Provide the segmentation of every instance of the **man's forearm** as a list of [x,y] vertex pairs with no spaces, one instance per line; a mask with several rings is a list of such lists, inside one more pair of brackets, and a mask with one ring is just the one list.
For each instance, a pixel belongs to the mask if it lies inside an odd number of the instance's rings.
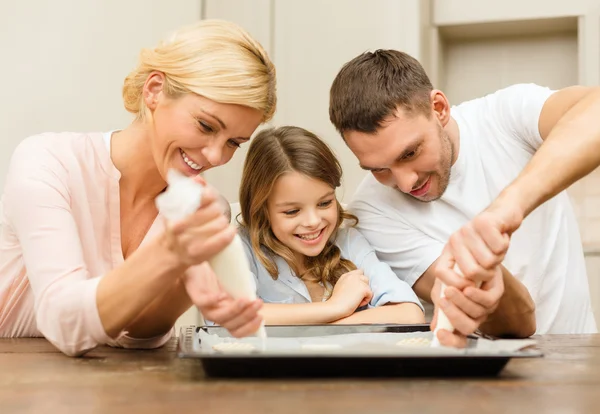
[[481,331],[492,336],[525,338],[534,334],[536,330],[535,308],[535,304],[526,287],[512,275],[502,266],[502,271],[505,291],[496,309],[480,327]]

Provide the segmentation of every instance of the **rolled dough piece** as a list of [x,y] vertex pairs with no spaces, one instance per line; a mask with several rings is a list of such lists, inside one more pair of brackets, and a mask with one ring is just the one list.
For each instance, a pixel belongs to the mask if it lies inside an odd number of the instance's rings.
[[216,351],[225,353],[246,352],[251,352],[256,350],[253,344],[238,342],[223,342],[215,344],[212,348]]
[[411,338],[402,339],[395,344],[398,346],[421,346],[426,347],[431,345],[431,340],[427,338],[415,337]]
[[303,344],[301,349],[308,350],[332,350],[341,349],[342,347],[341,345],[337,344]]

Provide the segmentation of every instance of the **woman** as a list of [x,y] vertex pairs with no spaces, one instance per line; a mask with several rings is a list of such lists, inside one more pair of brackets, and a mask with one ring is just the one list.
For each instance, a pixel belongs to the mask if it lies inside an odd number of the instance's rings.
[[238,147],[247,142],[259,124],[270,119],[275,111],[275,69],[262,47],[237,25],[221,21],[205,21],[179,31],[155,49],[142,51],[138,67],[124,80],[123,95],[125,107],[136,119],[125,129],[113,132],[45,134],[25,139],[16,149],[11,159],[2,202],[0,246],[0,337],[44,336],[67,355],[80,355],[100,344],[136,348],[159,347],[169,339],[176,319],[193,303],[209,319],[226,327],[238,337],[256,330],[261,322],[259,301],[234,300],[219,289],[214,276],[205,261],[220,251],[232,240],[234,233],[219,209],[216,192],[208,188],[201,207],[194,215],[166,230],[162,219],[158,215],[154,200],[165,188],[167,171],[173,168],[189,176],[197,176],[205,170],[228,162]]

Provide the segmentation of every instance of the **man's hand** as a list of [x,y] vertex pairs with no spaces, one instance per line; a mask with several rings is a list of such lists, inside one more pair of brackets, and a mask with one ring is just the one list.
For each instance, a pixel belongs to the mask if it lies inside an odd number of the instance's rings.
[[[435,309],[431,329],[434,330],[437,324],[437,314],[441,308],[455,329],[453,333],[445,330],[438,331],[438,339],[443,346],[464,347],[466,343],[466,336],[473,333],[496,309],[504,291],[503,277],[499,264],[490,269],[477,263],[467,277],[460,274],[452,253],[451,243],[449,243],[436,263],[435,271],[436,279],[431,294]],[[469,242],[473,242],[474,238],[470,228],[465,233],[467,243],[460,245],[461,238],[452,236],[456,244],[462,248]],[[442,281],[446,285],[444,298],[440,298]],[[474,243],[476,247],[481,245]]]
[[509,227],[498,212],[485,210],[451,236],[447,245],[448,254],[456,263],[460,271],[466,279],[473,281],[476,285],[491,280],[494,276],[498,266],[502,263],[509,246],[510,236],[507,230]]
[[[479,288],[469,285],[462,290],[454,286],[446,285],[445,298],[440,298],[442,280],[437,278],[431,293],[431,297],[434,304],[434,315],[431,325],[432,330],[436,329],[438,310],[442,309],[454,328],[454,333],[443,330],[438,331],[438,339],[442,345],[456,347],[464,347],[466,343],[466,336],[476,331],[496,309],[504,291],[503,277],[499,267],[492,279],[482,284]],[[450,270],[456,279],[462,277]]]

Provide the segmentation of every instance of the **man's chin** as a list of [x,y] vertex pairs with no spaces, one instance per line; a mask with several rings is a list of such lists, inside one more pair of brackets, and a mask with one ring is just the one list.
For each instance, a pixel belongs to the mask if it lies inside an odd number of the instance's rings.
[[438,200],[440,198],[441,198],[442,194],[434,194],[432,195],[429,191],[426,195],[422,196],[415,196],[409,193],[406,193],[400,190],[397,186],[392,187],[397,191],[414,199],[421,202],[427,203]]
[[420,197],[410,196],[412,197],[416,200],[421,202],[426,203],[432,202],[437,200],[442,196],[438,195],[432,196],[428,194],[424,197]]

